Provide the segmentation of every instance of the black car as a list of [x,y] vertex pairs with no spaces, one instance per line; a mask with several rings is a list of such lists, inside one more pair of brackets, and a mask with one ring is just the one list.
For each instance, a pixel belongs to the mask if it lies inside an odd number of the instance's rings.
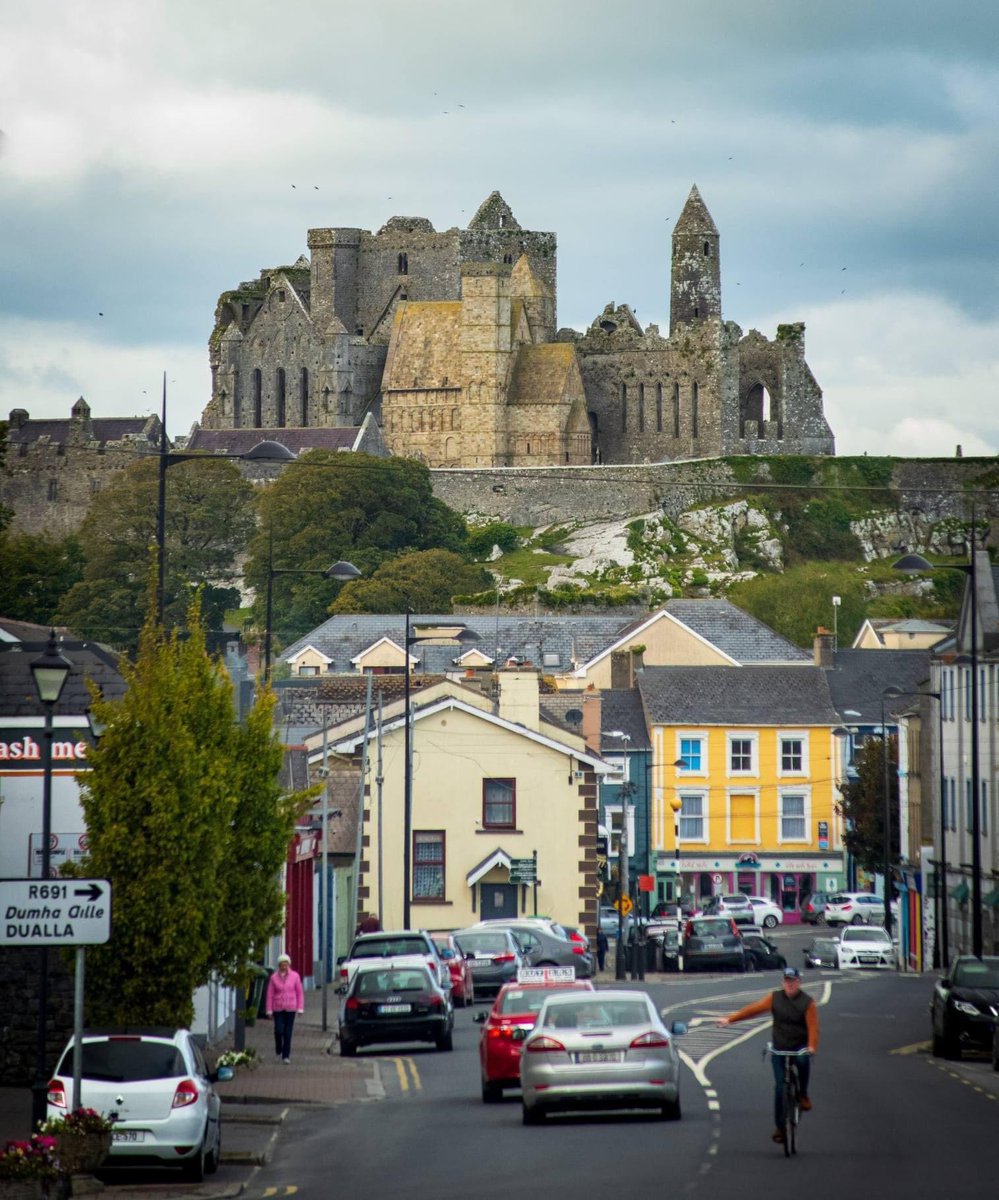
[[344,1057],[353,1057],[359,1047],[374,1044],[409,1042],[432,1042],[441,1051],[452,1051],[453,1011],[450,996],[431,975],[429,968],[421,964],[395,966],[385,963],[375,966],[359,966],[353,976],[341,1004],[339,1019],[340,1054]]
[[956,958],[946,973],[936,984],[930,1006],[932,1029],[932,1051],[934,1056],[959,1059],[964,1048],[969,1047],[993,1052],[993,1041],[999,1006],[999,956],[976,957],[962,954]]
[[827,967],[838,968],[838,949],[839,939],[835,937],[816,937],[803,949],[804,963],[805,967],[810,968]]
[[776,944],[765,936],[762,932],[752,931],[743,929],[742,937],[749,969],[754,970],[782,969],[787,966],[787,959],[780,952]]

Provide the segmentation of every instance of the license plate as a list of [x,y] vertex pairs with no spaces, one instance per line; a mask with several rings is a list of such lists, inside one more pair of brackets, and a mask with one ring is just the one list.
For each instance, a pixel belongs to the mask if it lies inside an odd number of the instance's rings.
[[140,1143],[144,1141],[145,1135],[145,1131],[141,1130],[112,1130],[112,1142],[123,1143]]
[[723,949],[722,943],[719,941],[712,941],[710,942],[705,942],[701,945],[703,950],[714,951],[719,951]]
[[381,1004],[378,1009],[379,1013],[385,1015],[391,1015],[406,1014],[411,1012],[411,1005],[407,1004]]
[[490,967],[494,966],[492,958],[486,958],[473,960],[472,964],[473,968],[481,968]]
[[590,1052],[580,1052],[576,1054],[576,1062],[581,1064],[586,1063],[619,1063],[622,1059],[621,1052],[603,1051],[594,1051]]
[[876,964],[880,961],[877,956],[865,955],[860,955],[859,961],[866,964]]

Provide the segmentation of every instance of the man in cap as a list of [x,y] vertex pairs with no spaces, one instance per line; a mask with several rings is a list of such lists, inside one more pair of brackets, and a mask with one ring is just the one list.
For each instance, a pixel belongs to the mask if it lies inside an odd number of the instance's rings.
[[[737,1011],[719,1019],[717,1023],[721,1027],[769,1012],[773,1015],[772,1043],[774,1050],[795,1052],[807,1049],[809,1055],[814,1055],[818,1049],[819,1031],[817,1008],[814,999],[801,989],[800,971],[793,967],[786,967],[783,972],[782,987]],[[784,1081],[783,1059],[772,1055],[771,1059],[776,1087],[775,1096],[775,1112],[776,1128],[772,1139],[779,1143],[784,1141],[783,1085]],[[809,1096],[810,1058],[803,1056],[798,1059],[798,1070],[801,1092],[801,1109],[811,1111],[812,1105]]]

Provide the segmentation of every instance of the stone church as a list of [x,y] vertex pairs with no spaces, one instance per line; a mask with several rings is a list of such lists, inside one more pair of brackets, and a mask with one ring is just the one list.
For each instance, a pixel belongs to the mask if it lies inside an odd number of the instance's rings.
[[556,327],[557,265],[555,234],[523,230],[498,191],[485,200],[465,230],[436,231],[425,218],[394,217],[376,233],[350,228],[319,228],[307,233],[311,258],[270,270],[219,297],[210,343],[213,395],[201,419],[204,430],[358,426],[370,416],[380,424],[387,452],[413,457],[432,467],[552,466],[562,464],[637,463],[738,454],[833,454],[835,441],[823,414],[822,393],[804,359],[804,324],[779,325],[774,340],[722,319],[719,233],[695,185],[672,232],[669,335],[650,324],[644,330],[628,307],[609,304],[584,333]]

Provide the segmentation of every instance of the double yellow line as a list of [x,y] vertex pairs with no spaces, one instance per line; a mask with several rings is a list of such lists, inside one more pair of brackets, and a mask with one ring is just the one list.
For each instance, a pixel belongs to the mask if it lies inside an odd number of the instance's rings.
[[[416,1064],[412,1057],[401,1057],[387,1060],[395,1064],[400,1090],[404,1093],[408,1092],[411,1086],[414,1091],[422,1091],[422,1084]],[[412,1079],[412,1085],[410,1081],[410,1075]]]

